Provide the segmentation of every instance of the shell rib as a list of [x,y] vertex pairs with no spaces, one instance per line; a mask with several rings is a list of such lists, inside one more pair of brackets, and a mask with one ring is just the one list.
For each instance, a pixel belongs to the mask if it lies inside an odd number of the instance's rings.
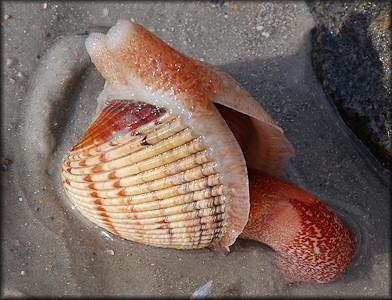
[[63,182],[67,195],[82,214],[98,225],[124,238],[155,246],[178,248],[196,248],[209,247],[218,252],[227,252],[247,223],[249,211],[249,193],[247,165],[276,175],[295,151],[280,129],[252,96],[229,76],[215,68],[196,61],[172,48],[139,25],[129,21],[120,20],[106,34],[92,33],[86,41],[86,47],[92,61],[106,81],[105,86],[98,99],[101,110],[82,138],[65,156],[62,170]]

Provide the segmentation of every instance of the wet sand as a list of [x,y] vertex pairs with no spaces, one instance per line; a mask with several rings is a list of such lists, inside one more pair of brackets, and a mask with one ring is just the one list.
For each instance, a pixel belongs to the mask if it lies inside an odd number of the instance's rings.
[[[207,296],[294,297],[385,297],[390,296],[390,186],[386,172],[347,129],[316,79],[310,61],[310,32],[315,23],[304,2],[271,3],[267,2],[225,2],[221,5],[208,2],[109,3],[7,2],[2,4],[3,47],[2,176],[3,205],[2,218],[2,296],[188,296],[212,279],[212,286]],[[283,129],[296,150],[296,155],[282,172],[282,176],[317,196],[338,215],[353,233],[357,248],[352,265],[344,275],[330,284],[287,283],[273,266],[273,251],[264,245],[239,239],[231,248],[232,253],[227,256],[217,255],[207,250],[176,250],[155,248],[124,240],[107,233],[87,221],[75,211],[61,188],[60,163],[63,155],[80,138],[95,115],[98,95],[105,83],[89,60],[84,44],[85,38],[93,31],[106,32],[119,18],[134,19],[182,53],[217,66],[235,78],[257,99]]]

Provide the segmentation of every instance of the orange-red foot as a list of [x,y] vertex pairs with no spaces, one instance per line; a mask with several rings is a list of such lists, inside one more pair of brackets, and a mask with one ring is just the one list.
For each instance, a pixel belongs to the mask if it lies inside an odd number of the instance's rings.
[[288,280],[321,283],[329,283],[344,273],[350,264],[355,250],[353,237],[336,215],[324,204],[312,195],[293,184],[280,178],[263,173],[259,171],[249,170],[250,190],[250,214],[248,222],[240,237],[259,241],[268,245],[276,251],[276,263],[278,268]]

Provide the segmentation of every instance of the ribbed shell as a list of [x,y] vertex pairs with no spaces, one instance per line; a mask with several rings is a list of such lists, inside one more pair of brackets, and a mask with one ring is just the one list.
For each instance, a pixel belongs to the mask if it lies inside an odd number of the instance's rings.
[[204,148],[201,137],[195,135],[190,128],[184,125],[179,116],[171,114],[165,109],[138,101],[126,100],[109,100],[105,105],[80,141],[66,154],[63,162],[62,173],[63,182],[67,195],[77,209],[91,221],[107,230],[124,238],[155,246],[177,248],[205,248],[221,237],[225,223],[225,188],[222,184],[214,162],[209,159],[208,150]]

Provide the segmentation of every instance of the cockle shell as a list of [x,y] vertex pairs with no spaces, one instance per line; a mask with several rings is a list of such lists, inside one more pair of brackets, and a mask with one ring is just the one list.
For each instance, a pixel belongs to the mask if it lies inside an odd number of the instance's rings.
[[67,195],[78,210],[94,223],[111,232],[124,238],[154,246],[184,249],[209,247],[217,252],[227,252],[247,223],[249,212],[249,192],[247,166],[276,175],[294,153],[294,149],[283,133],[257,101],[234,80],[220,70],[197,61],[175,50],[139,25],[125,20],[120,20],[106,34],[92,33],[85,42],[92,61],[106,81],[105,86],[98,99],[101,110],[79,142],[65,155],[62,167],[62,180]]
[[349,231],[334,213],[318,199],[295,185],[275,176],[294,154],[294,149],[283,133],[255,99],[229,76],[216,68],[197,61],[173,49],[141,26],[129,21],[121,20],[105,34],[92,33],[86,41],[86,47],[92,61],[106,81],[105,86],[98,99],[100,111],[82,138],[65,155],[62,166],[62,180],[67,195],[77,209],[92,222],[121,237],[153,246],[183,249],[208,247],[218,253],[227,253],[237,237],[255,240],[266,244],[276,251],[275,262],[282,274],[291,281],[327,283],[339,277],[349,266],[355,251],[354,239]]

